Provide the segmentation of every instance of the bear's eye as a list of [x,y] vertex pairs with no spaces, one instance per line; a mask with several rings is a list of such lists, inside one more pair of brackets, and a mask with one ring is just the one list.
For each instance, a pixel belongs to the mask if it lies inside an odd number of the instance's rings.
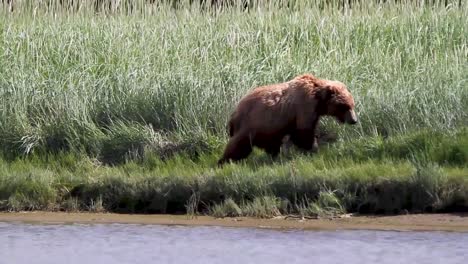
[[337,107],[338,111],[343,112],[347,111],[349,110],[349,106],[345,104],[338,104]]

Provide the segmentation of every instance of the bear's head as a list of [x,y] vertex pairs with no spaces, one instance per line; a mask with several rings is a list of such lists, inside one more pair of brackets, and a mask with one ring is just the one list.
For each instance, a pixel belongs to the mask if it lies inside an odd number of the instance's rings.
[[338,81],[327,81],[322,82],[318,88],[319,106],[319,110],[322,115],[330,116],[334,116],[339,122],[347,124],[356,124],[358,120],[357,116],[354,109],[355,105],[353,97],[344,84]]

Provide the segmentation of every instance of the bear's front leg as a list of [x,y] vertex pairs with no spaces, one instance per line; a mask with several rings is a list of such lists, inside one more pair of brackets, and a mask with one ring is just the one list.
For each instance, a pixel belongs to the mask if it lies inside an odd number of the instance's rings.
[[265,147],[265,152],[269,154],[272,158],[276,158],[280,152],[281,146],[281,144],[278,144],[276,143],[269,146],[266,149]]
[[315,134],[315,130],[307,129],[297,129],[291,133],[289,138],[292,143],[300,149],[306,151],[317,152],[318,150],[318,142],[317,137]]

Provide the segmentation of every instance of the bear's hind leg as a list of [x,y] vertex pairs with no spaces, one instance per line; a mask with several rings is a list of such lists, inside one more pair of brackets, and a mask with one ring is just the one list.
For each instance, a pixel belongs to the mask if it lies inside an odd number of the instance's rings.
[[237,161],[246,158],[252,151],[252,146],[250,140],[248,136],[243,136],[238,134],[230,139],[225,149],[224,153],[222,157],[218,162],[218,165],[221,165],[231,160],[233,161]]

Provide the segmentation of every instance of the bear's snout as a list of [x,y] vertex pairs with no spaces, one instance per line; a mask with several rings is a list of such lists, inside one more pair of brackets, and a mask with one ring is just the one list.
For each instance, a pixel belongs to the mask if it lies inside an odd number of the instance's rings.
[[353,125],[357,123],[358,121],[356,114],[354,110],[351,110],[347,112],[345,118],[345,123]]

